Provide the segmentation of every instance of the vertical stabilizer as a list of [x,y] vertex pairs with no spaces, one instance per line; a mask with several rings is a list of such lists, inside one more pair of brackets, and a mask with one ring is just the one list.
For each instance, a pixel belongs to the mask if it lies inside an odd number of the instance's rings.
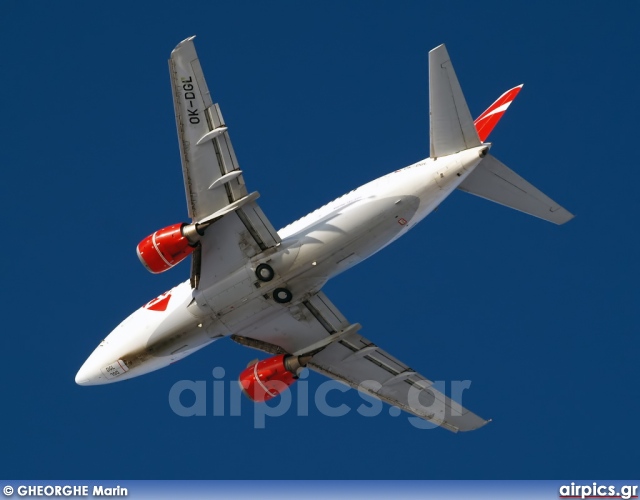
[[481,145],[481,143],[447,51],[444,43],[429,52],[429,92],[430,114],[430,156],[434,158],[452,154]]
[[523,87],[523,84],[522,84],[504,93],[486,110],[476,119],[474,123],[480,139],[484,143],[495,126],[502,117],[510,105]]

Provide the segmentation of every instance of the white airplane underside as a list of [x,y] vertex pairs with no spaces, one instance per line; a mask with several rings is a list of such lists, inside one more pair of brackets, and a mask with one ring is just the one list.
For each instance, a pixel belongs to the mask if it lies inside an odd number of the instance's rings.
[[364,185],[276,232],[256,202],[259,193],[248,191],[218,105],[212,102],[191,36],[174,49],[169,62],[190,223],[167,226],[144,239],[136,248],[141,261],[152,273],[163,272],[191,255],[191,278],[134,312],[104,339],[79,370],[75,381],[81,385],[96,385],[125,380],[162,368],[221,338],[230,336],[234,341],[273,355],[248,367],[238,378],[246,394],[255,401],[267,401],[295,382],[299,370],[304,366],[379,398],[406,411],[454,431],[473,430],[488,423],[431,387],[433,383],[359,334],[361,325],[349,322],[320,289],[330,279],[367,258],[407,232],[432,211],[456,188],[558,224],[564,223],[573,216],[488,153],[491,145],[484,141],[522,86],[508,91],[473,122],[444,44],[430,51],[430,157]]

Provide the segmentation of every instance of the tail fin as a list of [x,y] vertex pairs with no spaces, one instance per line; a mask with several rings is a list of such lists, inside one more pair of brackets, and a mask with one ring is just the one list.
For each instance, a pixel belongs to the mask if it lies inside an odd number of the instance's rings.
[[444,43],[429,52],[429,91],[430,113],[430,157],[435,158],[452,154],[481,145],[481,143]]
[[475,195],[556,224],[563,224],[573,218],[574,216],[494,157],[488,154],[464,181],[460,185],[458,189]]
[[[473,122],[463,94],[445,46],[441,45],[429,52],[430,147],[430,156],[434,158],[445,156],[479,146],[486,140],[490,133],[521,89],[520,85],[506,92]],[[491,155],[487,154],[464,181],[459,185],[458,189],[557,224],[564,224],[574,216]]]
[[480,140],[484,143],[495,126],[504,114],[506,110],[518,94],[524,85],[522,84],[509,90],[503,94],[485,111],[475,120],[474,124]]

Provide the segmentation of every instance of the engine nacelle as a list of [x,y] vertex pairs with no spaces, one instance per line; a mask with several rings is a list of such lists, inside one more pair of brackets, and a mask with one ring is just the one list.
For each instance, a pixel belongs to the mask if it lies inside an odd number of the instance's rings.
[[193,252],[194,248],[189,240],[184,235],[183,228],[187,224],[179,223],[164,228],[157,231],[140,242],[137,247],[137,255],[144,266],[151,272],[155,274],[163,272],[171,268],[183,260]]
[[306,364],[301,356],[294,356],[282,354],[258,362],[246,368],[239,376],[239,383],[244,393],[252,400],[256,402],[263,402],[272,399],[280,394],[297,380],[297,374],[301,368]]

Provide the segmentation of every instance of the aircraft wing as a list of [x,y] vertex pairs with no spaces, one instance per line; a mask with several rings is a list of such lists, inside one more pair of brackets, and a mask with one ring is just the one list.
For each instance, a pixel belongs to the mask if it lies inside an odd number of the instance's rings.
[[473,430],[485,425],[487,421],[479,417],[435,389],[432,382],[367,339],[357,333],[361,325],[349,323],[323,292],[319,292],[304,301],[288,308],[281,308],[279,314],[275,314],[233,335],[232,339],[241,344],[275,354],[286,353],[298,355],[319,350],[309,362],[309,368],[400,408],[414,415],[455,432]]
[[[183,41],[172,51],[169,63],[175,112],[189,215],[193,220],[199,220],[223,208],[230,203],[242,198],[248,194],[219,106],[212,101],[193,42],[192,37]],[[236,175],[227,182],[220,181],[224,175]]]
[[[280,240],[275,230],[255,201],[258,196],[257,192],[249,194],[231,143],[228,130],[218,105],[213,102],[193,42],[194,36],[179,43],[171,54],[169,65],[185,189],[189,215],[195,223],[212,218],[217,219],[215,231],[208,232],[193,255],[191,277],[192,287],[197,288],[200,282],[200,273],[202,266],[206,266],[208,275],[202,278],[214,279],[222,275],[236,263],[247,259],[278,244]],[[208,248],[215,247],[218,251],[222,245],[224,253],[208,258]]]

